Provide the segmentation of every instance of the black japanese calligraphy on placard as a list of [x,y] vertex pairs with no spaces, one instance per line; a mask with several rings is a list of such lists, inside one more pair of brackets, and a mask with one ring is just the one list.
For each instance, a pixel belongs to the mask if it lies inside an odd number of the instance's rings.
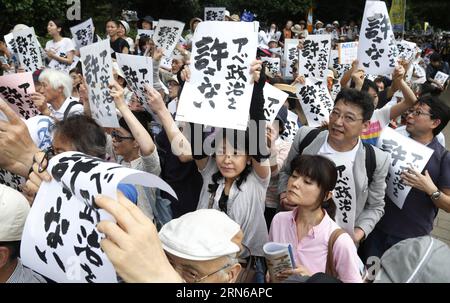
[[280,59],[278,58],[261,58],[261,60],[265,63],[266,73],[272,77],[276,77],[279,74],[280,70]]
[[13,74],[0,77],[0,97],[8,103],[16,113],[26,120],[39,114],[39,112],[31,99],[31,94],[35,92],[34,84],[33,79],[31,73],[22,73],[20,74]]
[[298,125],[298,116],[294,113],[288,110],[287,124],[286,122],[284,126],[286,128],[285,129],[282,135],[280,136],[284,141],[292,143],[297,132],[299,128]]
[[381,1],[367,1],[365,11],[363,18],[361,34],[358,51],[358,56],[361,66],[365,68],[367,73],[377,75],[390,74],[395,67],[396,62],[395,61],[398,54],[394,36],[385,3]]
[[333,103],[330,95],[327,88],[323,82],[319,81],[314,82],[310,79],[306,79],[305,84],[300,87],[297,94],[301,105],[306,117],[308,121],[308,125],[312,127],[320,126],[324,121],[328,121],[329,114],[331,113],[333,107]]
[[178,42],[181,36],[182,32],[184,28],[184,23],[176,21],[166,20],[160,20],[156,29],[153,36],[153,40],[158,47],[163,49],[163,52],[166,57],[170,57]]
[[36,38],[33,28],[29,28],[15,33],[13,33],[14,38],[14,42],[21,64],[23,64],[26,72],[33,72],[43,67],[42,59],[40,51],[40,47]]
[[205,13],[204,20],[207,21],[224,21],[225,17],[225,11],[226,9],[222,7],[205,7]]
[[326,71],[328,68],[328,63],[330,54],[331,46],[331,35],[311,35],[306,39],[300,52],[300,57],[299,62],[300,68],[299,72],[307,78],[313,78],[322,80],[326,78]]
[[97,43],[81,48],[81,59],[83,67],[83,73],[89,88],[90,103],[92,115],[103,127],[119,127],[114,101],[110,94],[109,83],[113,80],[112,73],[112,61],[110,53],[110,46],[108,40],[104,40]]
[[145,92],[145,85],[153,86],[153,63],[151,59],[147,57],[141,56],[136,56],[121,54],[117,54],[117,61],[125,76],[125,79],[131,89],[136,95],[140,103],[144,106],[148,105],[147,104]]
[[390,199],[401,209],[405,200],[411,188],[411,187],[405,185],[401,177],[402,173],[412,167],[416,170],[422,171],[433,153],[433,150],[413,140],[398,133],[390,128],[385,128],[381,134],[377,146],[384,151],[390,154],[391,162],[386,180],[387,188],[386,192]]
[[177,112],[176,120],[206,124],[212,126],[239,129],[246,129],[248,122],[248,108],[250,104],[253,85],[250,72],[250,66],[256,54],[257,40],[257,34],[253,23],[243,22],[230,22],[209,21],[199,23],[192,42],[192,49],[190,71],[191,69],[191,80],[188,85],[183,87]]

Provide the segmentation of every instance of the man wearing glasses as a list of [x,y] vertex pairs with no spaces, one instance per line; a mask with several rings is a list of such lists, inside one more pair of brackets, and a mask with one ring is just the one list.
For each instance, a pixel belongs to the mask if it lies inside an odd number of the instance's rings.
[[239,225],[222,212],[212,209],[202,209],[187,214],[164,225],[159,233],[159,237],[171,265],[187,283],[229,283],[236,282],[241,269],[241,265],[238,261],[238,254],[241,250],[241,243],[243,235]]
[[[373,98],[366,93],[353,89],[344,89],[337,95],[334,107],[329,118],[328,130],[322,131],[306,146],[300,151],[301,143],[314,128],[308,127],[303,127],[298,130],[287,159],[280,173],[279,193],[282,207],[289,209],[293,208],[286,199],[286,188],[292,160],[300,154],[321,155],[328,157],[338,155],[349,161],[353,165],[348,169],[353,173],[355,188],[355,218],[353,239],[357,244],[369,234],[383,215],[384,211],[385,180],[390,162],[390,156],[377,148],[362,143],[360,137],[361,133],[368,128],[374,109]],[[369,177],[366,165],[374,168],[373,173]],[[367,157],[369,147],[373,150],[373,158]],[[373,160],[377,163],[368,163]]]
[[381,257],[386,250],[404,239],[413,238],[429,235],[433,229],[433,222],[440,208],[450,213],[450,154],[438,141],[436,137],[446,126],[450,118],[450,108],[441,100],[437,97],[427,96],[422,96],[415,107],[406,114],[406,127],[407,135],[412,139],[434,150],[433,154],[422,172],[410,168],[404,171],[401,176],[404,184],[412,187],[401,210],[386,196],[385,214],[365,242],[364,253],[368,256],[374,256]]

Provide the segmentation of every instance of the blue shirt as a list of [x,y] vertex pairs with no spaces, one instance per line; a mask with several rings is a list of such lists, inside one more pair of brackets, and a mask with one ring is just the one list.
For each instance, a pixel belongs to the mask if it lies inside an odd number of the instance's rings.
[[138,194],[138,193],[135,186],[130,184],[127,184],[119,183],[117,189],[123,193],[125,197],[131,201],[132,203],[137,204]]
[[[429,235],[433,229],[433,225],[438,209],[430,198],[425,192],[412,188],[405,200],[404,206],[400,210],[386,195],[385,213],[376,227],[388,234],[405,239]],[[437,141],[436,136],[428,146],[434,151],[423,172],[427,169],[434,183],[439,189],[450,188],[450,153]]]

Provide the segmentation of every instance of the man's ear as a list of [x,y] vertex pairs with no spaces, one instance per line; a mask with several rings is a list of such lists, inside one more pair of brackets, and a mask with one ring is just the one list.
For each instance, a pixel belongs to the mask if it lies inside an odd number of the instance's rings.
[[369,128],[370,124],[370,120],[366,120],[368,121],[363,122],[362,127],[363,125],[363,132],[367,132]]
[[229,269],[228,274],[228,283],[235,283],[237,279],[242,268],[240,263],[236,263]]

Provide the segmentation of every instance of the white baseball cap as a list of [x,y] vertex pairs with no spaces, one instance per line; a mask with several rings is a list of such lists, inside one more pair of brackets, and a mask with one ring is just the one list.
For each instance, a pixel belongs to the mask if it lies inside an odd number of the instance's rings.
[[0,184],[0,242],[6,242],[21,241],[23,229],[30,209],[29,203],[23,195],[17,191],[7,186]]
[[188,213],[177,219],[172,220],[161,228],[159,235],[164,250],[173,255],[184,259],[198,261],[203,261],[216,259],[220,257],[236,253],[240,251],[240,246],[231,240],[240,232],[240,226],[224,213],[214,209],[201,209],[194,212]]
[[119,65],[116,61],[113,61],[113,65],[112,66],[113,70],[117,72],[118,76],[119,76],[124,79],[126,80],[126,77]]

